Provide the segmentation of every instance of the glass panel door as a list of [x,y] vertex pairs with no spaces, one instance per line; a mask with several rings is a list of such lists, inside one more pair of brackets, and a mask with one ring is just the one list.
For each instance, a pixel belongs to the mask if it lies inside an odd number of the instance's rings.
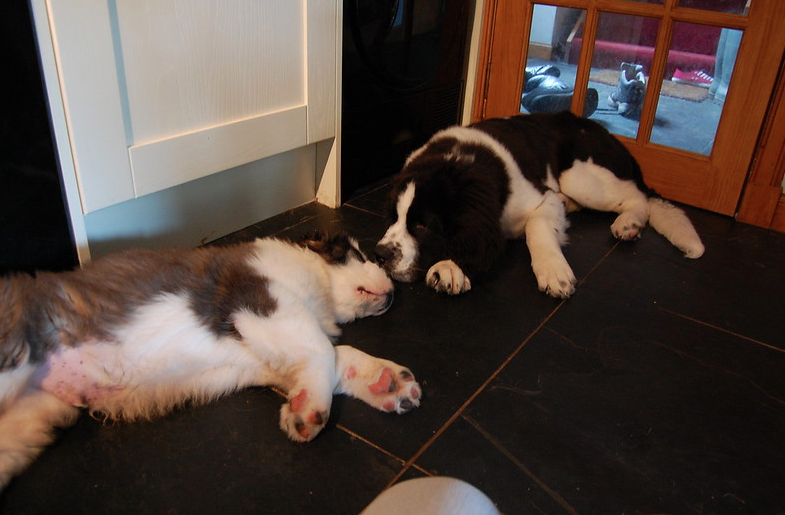
[[[586,10],[539,4],[534,4],[532,28],[530,32],[529,49],[524,72],[520,112],[527,113],[557,112],[570,109],[573,100],[578,58],[572,58],[575,54],[575,35],[585,19]],[[597,107],[596,90],[583,111],[585,116],[589,116]]]
[[589,86],[598,90],[600,101],[600,105],[593,118],[602,124],[612,133],[633,138],[637,137],[641,115],[646,93],[656,39],[659,31],[660,19],[605,12],[600,12],[597,30],[595,37]]
[[[651,142],[705,155],[711,152],[741,38],[742,31],[715,26],[676,22],[673,29],[664,78],[661,83],[655,118],[650,138]],[[661,19],[600,11],[595,37],[589,81],[580,112],[583,116],[593,118],[615,134],[636,139]],[[556,112],[570,109],[575,86],[576,73],[583,43],[583,26],[586,16],[584,9],[535,4],[533,8],[532,24],[521,101],[521,113]]]
[[678,22],[674,26],[672,42],[669,50],[665,74],[661,85],[654,124],[650,141],[656,143],[704,155],[711,154],[742,35],[741,30]]
[[477,102],[474,120],[523,112],[551,112],[567,109],[597,121],[621,139],[641,163],[647,182],[662,195],[681,202],[728,214],[734,214],[785,47],[785,3],[781,0],[548,0],[547,4],[529,0],[488,0],[494,32],[484,40],[489,42],[487,73],[477,82],[483,101]]

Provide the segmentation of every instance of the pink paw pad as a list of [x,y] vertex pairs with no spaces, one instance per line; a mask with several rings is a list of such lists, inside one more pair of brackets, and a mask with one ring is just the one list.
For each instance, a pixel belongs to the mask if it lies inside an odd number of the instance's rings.
[[314,411],[308,416],[307,421],[310,424],[317,425],[321,425],[324,423],[324,419],[323,415],[319,412],[318,411]]
[[300,436],[305,439],[307,440],[308,439],[310,435],[310,431],[308,427],[303,423],[299,422],[295,424],[295,428]]
[[392,372],[389,368],[384,368],[378,382],[369,385],[369,389],[373,395],[380,395],[395,391],[396,387],[395,383],[393,380]]
[[293,413],[300,412],[304,404],[307,399],[307,390],[302,389],[299,394],[294,397],[290,401],[290,408]]

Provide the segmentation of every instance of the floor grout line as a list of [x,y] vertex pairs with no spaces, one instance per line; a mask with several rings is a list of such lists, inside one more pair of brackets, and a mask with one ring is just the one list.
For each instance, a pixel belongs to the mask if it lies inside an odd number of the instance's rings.
[[566,303],[567,299],[563,299],[538,325],[524,340],[484,382],[480,386],[434,434],[426,442],[405,464],[403,469],[393,479],[387,486],[388,488],[397,482],[400,478],[424,453],[462,414],[465,410],[485,389],[520,352],[525,346],[561,308]]
[[[340,424],[336,423],[335,427],[351,436],[349,437],[355,438],[366,444],[372,448],[397,461],[398,461],[403,465],[405,469],[409,468],[405,459],[399,457],[375,443],[363,437]],[[413,463],[411,466],[427,476],[433,476],[433,473]],[[386,485],[385,489],[391,485]]]
[[349,208],[368,214],[381,218],[385,216],[375,211],[355,205],[347,203],[340,207],[347,208]]
[[777,347],[767,343],[744,335],[698,319],[671,310],[657,305],[657,309],[661,311],[712,329],[731,335],[749,342],[781,353],[785,353],[785,349]]
[[470,417],[464,415],[461,417],[477,431],[494,447],[506,457],[528,477],[533,481],[544,491],[558,504],[563,507],[566,511],[572,515],[578,515],[578,513],[559,493],[549,487],[544,481],[537,477],[531,469],[530,469],[513,454],[499,441],[482,427],[478,422]]
[[335,423],[335,427],[342,431],[346,433],[351,437],[361,441],[371,447],[396,460],[404,464],[406,463],[406,460],[397,456],[375,443],[353,431],[349,429],[345,426],[339,423]]

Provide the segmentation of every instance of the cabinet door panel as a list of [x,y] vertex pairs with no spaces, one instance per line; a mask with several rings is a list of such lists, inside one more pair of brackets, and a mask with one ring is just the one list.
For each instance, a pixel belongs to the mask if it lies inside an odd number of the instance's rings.
[[[234,0],[230,2],[199,0],[48,0],[50,18],[83,213],[87,213],[317,141],[335,136],[335,5],[327,0]],[[319,81],[318,89],[307,81]]]
[[131,159],[136,195],[141,196],[168,188],[230,168],[306,145],[306,108],[301,106],[277,112],[258,116],[130,147],[129,152]]
[[87,213],[134,197],[133,182],[127,150],[129,143],[126,132],[120,89],[115,64],[115,56],[108,4],[87,0],[51,0],[47,5],[59,82],[67,124],[71,155],[76,172],[82,211]]

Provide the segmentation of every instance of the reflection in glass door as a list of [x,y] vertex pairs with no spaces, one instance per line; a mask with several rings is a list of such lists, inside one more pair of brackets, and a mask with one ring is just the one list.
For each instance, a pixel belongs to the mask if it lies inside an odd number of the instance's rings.
[[[650,141],[656,143],[705,155],[711,153],[742,35],[741,31],[727,28],[677,22],[674,27],[672,44],[669,50],[666,72],[663,79]],[[704,44],[703,55],[710,56],[703,62],[692,59],[689,51],[679,50],[676,41],[690,41],[684,45],[692,51]],[[673,123],[680,123],[678,130],[673,130]],[[705,37],[695,37],[701,34]]]
[[[533,18],[528,55],[524,72],[523,89],[521,96],[521,112],[528,113],[556,112],[570,109],[574,93],[577,65],[570,60],[571,45],[577,28],[584,22],[586,10],[537,4],[533,7]],[[590,116],[597,108],[597,91],[590,91],[588,101],[582,111],[584,116]]]
[[[720,26],[681,22],[673,24],[662,80],[650,95],[657,106],[648,141],[702,155],[711,154],[743,31]],[[613,133],[635,139],[639,137],[639,124],[647,91],[652,88],[650,81],[656,46],[662,23],[661,18],[599,11],[592,47],[589,77],[578,112],[599,122]],[[583,47],[586,9],[534,4],[521,101],[521,113],[552,112],[570,109]],[[715,3],[698,0],[682,0],[682,4],[694,8],[708,7],[736,13],[746,12],[747,0],[731,0]],[[662,0],[651,0],[645,3],[662,3]]]

